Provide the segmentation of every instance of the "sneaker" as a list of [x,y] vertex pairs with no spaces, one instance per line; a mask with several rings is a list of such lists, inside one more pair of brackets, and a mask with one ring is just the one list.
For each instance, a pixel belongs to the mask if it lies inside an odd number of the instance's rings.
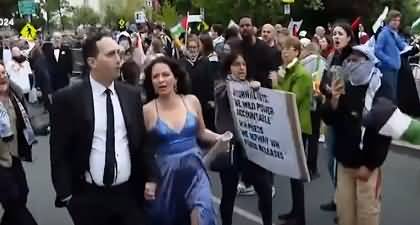
[[274,198],[276,194],[276,190],[274,186],[272,186],[272,198]]
[[331,202],[324,204],[323,203],[320,207],[321,210],[326,211],[336,211],[336,205],[332,200]]
[[238,185],[237,190],[238,195],[247,196],[255,195],[256,193],[254,187],[252,185],[248,187],[246,187],[241,181]]

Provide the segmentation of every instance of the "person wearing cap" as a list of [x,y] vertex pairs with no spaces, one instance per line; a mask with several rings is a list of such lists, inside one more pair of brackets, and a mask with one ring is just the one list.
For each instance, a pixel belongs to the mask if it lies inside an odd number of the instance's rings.
[[334,73],[331,86],[331,95],[321,107],[321,114],[325,123],[333,128],[335,140],[333,148],[335,157],[338,163],[337,176],[336,198],[338,221],[338,225],[379,225],[381,204],[382,174],[381,167],[386,158],[390,144],[391,139],[378,133],[378,131],[370,127],[364,128],[362,122],[365,115],[371,110],[374,103],[381,97],[391,98],[386,90],[386,84],[381,81],[382,73],[375,65],[378,61],[373,53],[373,49],[365,45],[353,46],[349,56],[344,60],[342,70]]

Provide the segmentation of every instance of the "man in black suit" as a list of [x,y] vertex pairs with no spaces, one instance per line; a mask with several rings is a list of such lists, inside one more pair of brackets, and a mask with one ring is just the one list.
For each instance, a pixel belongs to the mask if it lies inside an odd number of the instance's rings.
[[73,58],[70,46],[66,46],[62,44],[62,37],[60,33],[54,33],[52,39],[52,43],[45,43],[43,46],[43,51],[47,61],[48,69],[50,75],[51,85],[54,92],[64,87],[68,86],[70,77],[72,73],[73,67]]
[[51,118],[51,136],[50,140],[52,179],[57,194],[56,207],[66,206],[73,220],[75,225],[101,225],[105,224],[120,225],[135,225],[142,224],[142,201],[154,199],[158,174],[154,158],[144,149],[145,133],[141,100],[139,91],[114,80],[119,77],[121,62],[118,44],[108,34],[96,33],[86,39],[83,48],[83,57],[91,72],[83,81],[57,91],[53,96]]

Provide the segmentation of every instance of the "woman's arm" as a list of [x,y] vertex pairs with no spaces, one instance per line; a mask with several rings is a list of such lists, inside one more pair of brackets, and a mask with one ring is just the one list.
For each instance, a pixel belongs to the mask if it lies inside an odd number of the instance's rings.
[[192,108],[196,114],[198,123],[198,137],[199,141],[200,141],[207,144],[213,145],[216,143],[218,139],[221,135],[218,134],[212,131],[207,129],[205,125],[202,113],[201,105],[197,97],[193,95],[187,95],[186,98],[188,102],[194,108]]

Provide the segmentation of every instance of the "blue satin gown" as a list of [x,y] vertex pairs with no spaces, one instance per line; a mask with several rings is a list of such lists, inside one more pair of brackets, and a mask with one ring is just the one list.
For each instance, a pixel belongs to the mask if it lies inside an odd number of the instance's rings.
[[192,112],[187,112],[185,124],[183,128],[178,132],[169,127],[166,123],[159,118],[154,128],[149,132],[149,136],[152,140],[156,149],[156,159],[161,173],[162,179],[158,189],[157,199],[147,203],[146,210],[148,217],[148,221],[150,225],[187,225],[191,224],[191,211],[198,208],[199,216],[199,225],[216,225],[216,220],[215,213],[212,202],[212,194],[208,175],[202,161],[201,150],[197,143],[198,122],[196,117]]

